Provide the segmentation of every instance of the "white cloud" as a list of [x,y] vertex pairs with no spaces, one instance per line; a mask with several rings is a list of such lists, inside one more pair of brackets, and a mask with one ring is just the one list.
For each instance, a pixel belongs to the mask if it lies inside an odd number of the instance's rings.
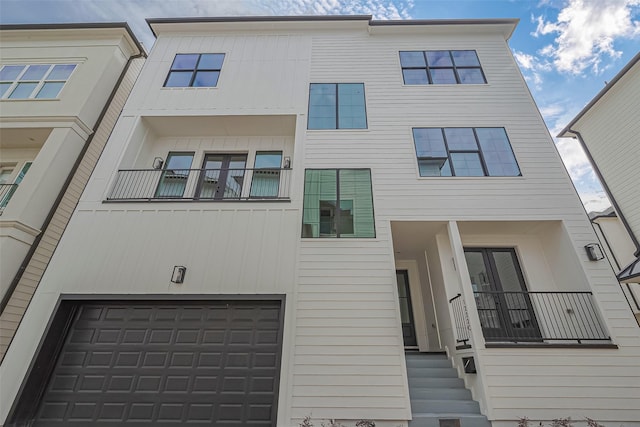
[[540,58],[530,54],[515,50],[513,50],[513,55],[521,69],[526,80],[531,83],[539,90],[542,86],[543,80],[542,73],[551,71],[552,67],[549,61],[540,59]]
[[588,178],[595,179],[595,175],[589,161],[581,147],[577,141],[571,138],[561,138],[557,140],[556,145],[566,167],[572,179],[576,184],[580,181]]
[[560,12],[555,22],[546,20],[541,16],[533,18],[537,24],[537,28],[533,35],[537,36],[555,34],[554,44],[549,45],[540,50],[541,55],[551,58],[553,64],[558,71],[579,74],[589,67],[596,73],[602,71],[600,66],[603,56],[607,55],[613,58],[619,57],[621,53],[615,50],[614,45],[615,40],[619,38],[634,38],[640,36],[640,21],[632,19],[636,9],[640,4],[640,0],[567,0],[564,7]]
[[255,6],[268,10],[270,15],[311,15],[334,14],[348,14],[373,15],[374,19],[386,20],[391,19],[407,19],[411,17],[410,12],[414,5],[413,0],[363,0],[358,2],[350,0],[249,0],[249,2]]

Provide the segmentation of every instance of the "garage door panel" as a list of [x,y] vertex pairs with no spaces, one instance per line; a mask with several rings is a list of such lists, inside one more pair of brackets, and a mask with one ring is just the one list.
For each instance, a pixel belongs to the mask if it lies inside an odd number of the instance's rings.
[[35,425],[62,425],[99,422],[106,426],[131,422],[157,426],[190,424],[227,425],[236,427],[246,422],[258,427],[274,425],[280,354],[280,301],[268,303],[198,303],[170,305],[166,303],[104,304],[86,304],[80,307],[40,404]]

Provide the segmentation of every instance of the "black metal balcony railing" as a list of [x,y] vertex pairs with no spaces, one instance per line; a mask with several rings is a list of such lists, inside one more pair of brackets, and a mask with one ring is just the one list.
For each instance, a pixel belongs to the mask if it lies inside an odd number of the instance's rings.
[[0,184],[0,211],[5,208],[7,204],[17,189],[19,184]]
[[[513,292],[484,291],[473,293],[484,336],[486,342],[578,342],[609,341],[610,337],[602,323],[598,314],[592,292]],[[456,326],[458,342],[467,343],[468,337],[465,333],[466,314],[460,316],[456,315],[456,298],[451,300]]]
[[211,201],[234,200],[276,200],[289,198],[291,169],[285,168],[271,168],[249,169],[186,169],[158,170],[154,169],[136,170],[119,170],[116,180],[107,200],[134,201],[167,200]]
[[460,294],[449,300],[454,319],[456,334],[456,341],[463,345],[467,345],[471,338],[471,330],[466,306],[461,294]]

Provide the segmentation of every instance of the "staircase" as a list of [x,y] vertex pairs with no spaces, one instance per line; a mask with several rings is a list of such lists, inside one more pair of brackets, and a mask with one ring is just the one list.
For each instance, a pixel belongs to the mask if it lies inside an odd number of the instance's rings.
[[485,416],[480,413],[479,404],[472,399],[470,391],[464,387],[464,381],[458,377],[457,373],[444,353],[430,353],[406,352],[406,361],[410,396],[413,420],[409,422],[409,427],[491,427],[491,424]]

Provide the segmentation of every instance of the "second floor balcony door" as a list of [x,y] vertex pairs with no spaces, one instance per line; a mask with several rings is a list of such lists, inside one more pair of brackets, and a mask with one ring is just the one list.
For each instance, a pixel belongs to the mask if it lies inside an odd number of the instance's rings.
[[246,154],[206,154],[202,168],[197,193],[199,199],[241,199],[247,158]]
[[465,256],[475,297],[478,312],[484,336],[486,341],[540,341],[540,333],[533,308],[515,252],[514,248],[465,248]]

